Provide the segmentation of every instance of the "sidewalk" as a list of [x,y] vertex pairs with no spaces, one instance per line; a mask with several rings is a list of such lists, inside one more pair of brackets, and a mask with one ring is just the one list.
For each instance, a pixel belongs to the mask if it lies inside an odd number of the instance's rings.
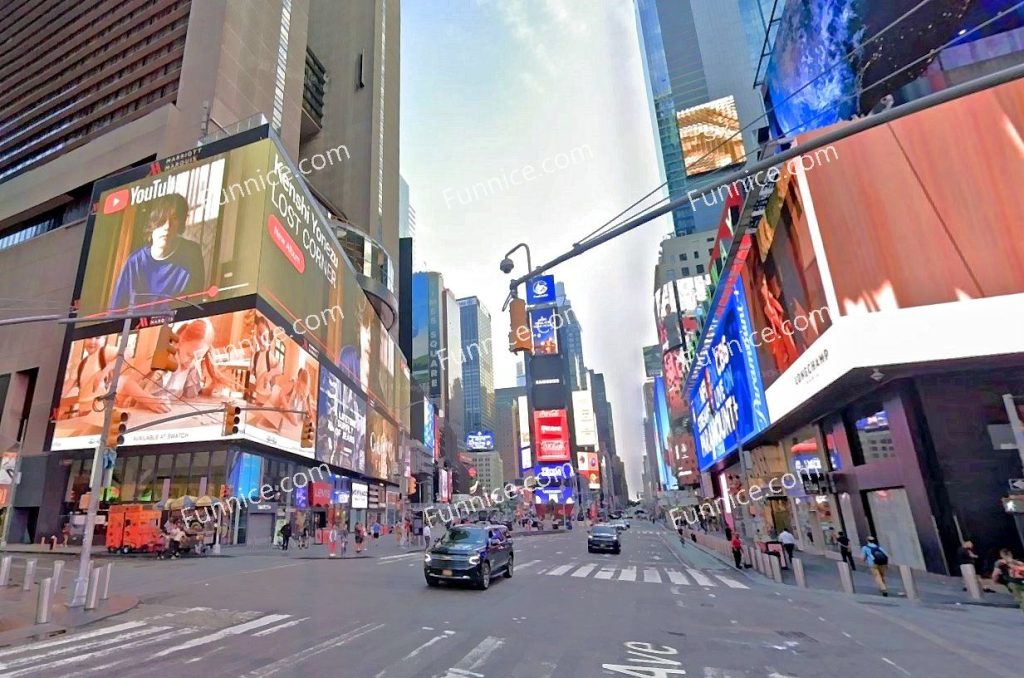
[[[1002,586],[990,586],[996,593],[983,593],[982,600],[972,600],[963,589],[963,582],[961,578],[914,570],[913,575],[918,594],[923,603],[943,605],[959,604],[1011,608],[1016,608],[1017,604]],[[797,551],[794,557],[803,563],[806,582],[809,589],[842,592],[842,586],[837,565],[840,561],[821,555]],[[691,531],[686,531],[686,542],[732,565],[731,550],[724,537],[697,532],[699,543],[694,543],[690,537]],[[870,571],[862,562],[858,561],[856,570],[852,572],[855,593],[860,594],[880,595]],[[890,597],[906,597],[898,566],[890,564],[886,579]],[[789,568],[781,571],[783,584],[796,586],[794,571]],[[759,574],[753,568],[746,572],[752,575]]]

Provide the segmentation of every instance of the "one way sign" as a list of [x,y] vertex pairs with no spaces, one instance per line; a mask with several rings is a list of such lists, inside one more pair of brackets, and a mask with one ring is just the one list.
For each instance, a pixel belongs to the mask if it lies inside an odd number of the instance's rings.
[[1016,479],[1009,479],[1009,486],[1011,491],[1020,491],[1024,492],[1024,478],[1020,478]]

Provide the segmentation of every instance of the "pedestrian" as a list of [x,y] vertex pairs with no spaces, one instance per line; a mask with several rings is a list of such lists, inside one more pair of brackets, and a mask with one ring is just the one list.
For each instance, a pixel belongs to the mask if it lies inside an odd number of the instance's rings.
[[[958,565],[970,565],[974,567],[976,576],[979,586],[986,592],[993,592],[993,590],[985,585],[982,579],[979,563],[980,559],[974,550],[974,546],[972,540],[965,540],[958,549],[957,554],[957,561]],[[966,591],[968,587],[964,586],[962,590]]]
[[340,544],[341,556],[344,557],[347,553],[347,546],[349,537],[349,533],[346,527],[344,525],[340,528],[338,537]]
[[333,558],[336,557],[337,542],[339,535],[336,525],[331,524],[328,534],[328,546],[329,558]]
[[731,541],[732,553],[734,559],[735,565],[737,569],[742,569],[742,542],[738,533],[734,533]]
[[1024,563],[1014,558],[1012,552],[1008,549],[1002,549],[993,571],[992,576],[993,583],[997,583],[1006,586],[1009,592],[1024,612]]
[[429,550],[432,544],[431,537],[431,529],[429,523],[424,522],[422,530],[425,544],[425,549]]
[[281,545],[283,552],[288,550],[289,541],[292,534],[292,529],[290,523],[286,522],[281,528],[279,532],[281,539]]
[[843,561],[848,563],[852,571],[856,571],[855,563],[850,546],[850,540],[844,531],[840,531],[837,540],[840,547],[840,553]]
[[302,528],[300,536],[298,542],[298,548],[303,549],[308,548],[309,540],[309,529],[307,524],[304,524]]
[[888,593],[886,582],[885,580],[889,556],[885,550],[881,547],[874,536],[869,536],[867,542],[862,548],[862,554],[866,563],[869,568],[882,596],[887,597]]
[[364,550],[365,530],[363,523],[357,523],[355,530],[356,553],[359,554]]
[[380,523],[376,519],[371,527],[372,533],[375,540],[379,538],[381,533],[382,527]]
[[789,564],[792,565],[794,552],[796,543],[794,535],[785,528],[778,534],[778,540],[782,543],[788,559]]

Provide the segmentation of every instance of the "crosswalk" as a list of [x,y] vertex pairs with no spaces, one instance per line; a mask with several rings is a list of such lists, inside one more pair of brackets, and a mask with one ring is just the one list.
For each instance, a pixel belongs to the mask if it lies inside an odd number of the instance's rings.
[[679,568],[657,565],[627,565],[623,566],[589,562],[574,562],[558,564],[552,567],[545,567],[542,560],[534,560],[516,565],[516,573],[550,576],[567,576],[572,578],[639,583],[665,584],[677,586],[722,587],[733,589],[748,589],[749,587],[737,579],[715,571],[684,567]]

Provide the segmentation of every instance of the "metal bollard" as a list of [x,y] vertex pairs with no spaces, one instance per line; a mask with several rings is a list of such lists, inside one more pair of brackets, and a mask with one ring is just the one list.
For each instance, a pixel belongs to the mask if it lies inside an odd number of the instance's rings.
[[85,606],[85,610],[95,610],[97,606],[100,584],[100,568],[94,567],[90,573]]
[[53,572],[51,576],[53,584],[53,593],[55,594],[59,592],[61,584],[61,579],[65,563],[63,560],[56,560],[53,565]]
[[10,577],[13,560],[13,556],[4,556],[0,562],[0,587],[5,587],[9,585],[10,581]]
[[22,588],[23,591],[30,591],[35,582],[35,570],[36,572],[37,559],[33,558],[27,560],[25,573]]
[[51,617],[52,587],[52,578],[46,578],[41,580],[37,597],[37,605],[35,617],[35,624],[45,624],[49,622]]
[[971,599],[978,600],[982,599],[982,592],[979,583],[975,567],[971,564],[962,564],[960,567],[965,586]]
[[836,563],[838,568],[843,591],[848,594],[853,594],[855,590],[851,571],[847,562],[841,561]]
[[100,599],[106,601],[109,597],[109,586],[112,567],[112,563],[107,563],[104,568],[104,572],[102,580],[102,586],[100,595]]
[[771,572],[770,557],[767,553],[761,553],[762,568],[762,572],[766,577],[771,576]]
[[794,558],[791,563],[796,583],[799,588],[807,588],[806,579],[802,559]]
[[913,572],[909,565],[899,564],[899,569],[905,594],[908,600],[918,600],[919,597],[913,577]]
[[778,583],[782,583],[781,564],[779,559],[773,556],[769,556],[770,563],[770,570],[772,578]]

